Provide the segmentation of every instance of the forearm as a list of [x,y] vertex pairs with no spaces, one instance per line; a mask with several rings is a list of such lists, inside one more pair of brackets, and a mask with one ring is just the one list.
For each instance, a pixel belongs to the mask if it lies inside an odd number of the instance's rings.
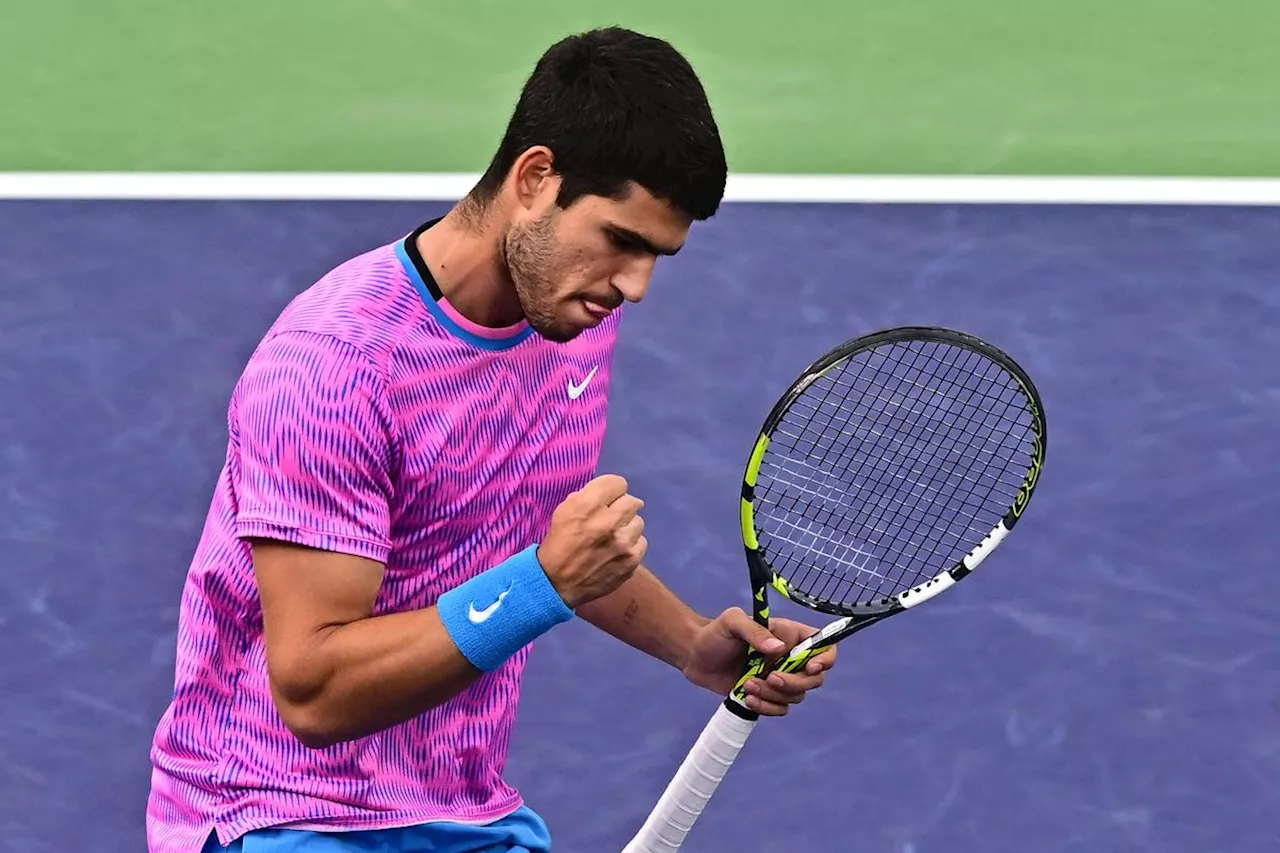
[[308,660],[287,667],[292,677],[289,681],[273,679],[273,690],[283,716],[300,740],[309,746],[318,747],[362,737],[403,722],[449,700],[473,684],[482,674],[460,651],[444,627],[438,611],[432,608],[369,618],[324,629],[307,653]]
[[680,669],[687,658],[695,631],[709,621],[697,613],[674,594],[647,567],[641,566],[626,582],[611,594],[578,607],[578,615],[616,638],[641,651]]
[[[289,623],[290,598],[272,596],[278,609],[263,608],[273,697],[286,724],[305,745],[320,746],[361,737],[398,724],[442,704],[472,685],[483,672],[492,672],[533,639],[573,615],[542,570],[533,546],[441,595],[432,608],[373,617],[367,608],[346,618],[336,618],[290,638],[280,634]],[[366,578],[365,599],[372,606],[372,590],[382,581],[380,574]]]

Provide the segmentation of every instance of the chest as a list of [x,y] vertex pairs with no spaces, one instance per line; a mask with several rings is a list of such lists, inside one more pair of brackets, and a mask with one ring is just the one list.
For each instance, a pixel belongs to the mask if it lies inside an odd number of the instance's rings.
[[461,577],[471,573],[467,565],[478,559],[481,568],[541,538],[557,505],[595,475],[607,420],[612,346],[584,342],[577,346],[532,348],[524,353],[471,354],[433,364],[409,365],[395,391],[400,453],[394,483],[393,539],[414,564],[426,563]]

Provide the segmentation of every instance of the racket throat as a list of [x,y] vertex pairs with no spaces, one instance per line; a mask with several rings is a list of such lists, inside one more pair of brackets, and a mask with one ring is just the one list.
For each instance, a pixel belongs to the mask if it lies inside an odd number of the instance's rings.
[[860,628],[878,620],[874,617],[850,616],[835,620],[794,647],[786,657],[771,665],[757,652],[749,652],[746,671],[725,701],[725,708],[743,719],[755,719],[759,716],[745,705],[747,696],[745,685],[752,678],[766,678],[773,671],[789,673],[801,671],[815,657],[837,642]]
[[813,658],[822,653],[857,628],[859,623],[866,620],[855,617],[844,617],[828,624],[792,649],[787,657],[778,662],[773,671],[793,673],[803,670]]
[[854,628],[859,621],[863,621],[862,617],[849,616],[841,618],[829,623],[820,630],[796,646],[789,655],[788,659],[809,651],[821,652],[832,645],[846,633],[849,629]]

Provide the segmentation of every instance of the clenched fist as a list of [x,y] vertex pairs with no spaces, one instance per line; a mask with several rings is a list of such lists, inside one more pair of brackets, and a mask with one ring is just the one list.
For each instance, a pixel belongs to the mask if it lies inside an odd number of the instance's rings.
[[568,606],[573,608],[611,593],[626,581],[640,564],[647,550],[643,518],[638,514],[644,502],[629,494],[627,481],[618,475],[602,475],[567,497],[553,513],[550,528],[537,553],[538,558],[552,584]]

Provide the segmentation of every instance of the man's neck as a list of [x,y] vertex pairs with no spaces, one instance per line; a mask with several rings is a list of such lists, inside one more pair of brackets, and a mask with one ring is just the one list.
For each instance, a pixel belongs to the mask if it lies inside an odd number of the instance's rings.
[[500,211],[493,210],[486,215],[463,210],[457,206],[439,222],[418,236],[417,247],[444,297],[452,307],[469,320],[485,327],[500,328],[512,325],[524,319],[519,300],[501,262],[500,244],[502,235]]

